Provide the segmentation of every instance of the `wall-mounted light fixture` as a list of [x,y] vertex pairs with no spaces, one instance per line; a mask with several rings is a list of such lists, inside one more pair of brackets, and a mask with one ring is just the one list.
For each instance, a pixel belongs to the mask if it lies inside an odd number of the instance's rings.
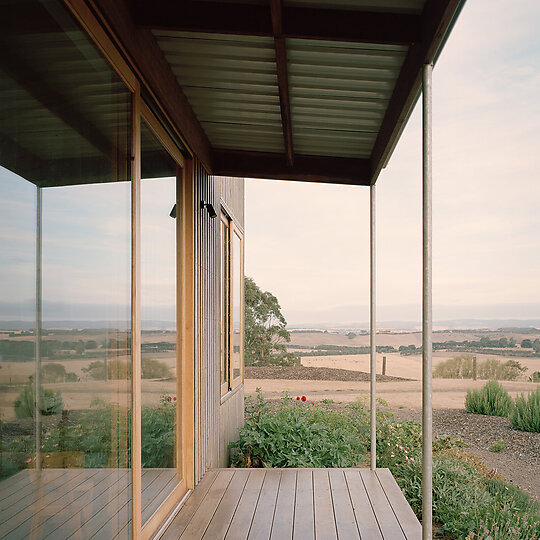
[[218,217],[216,211],[213,206],[212,203],[206,202],[203,199],[201,202],[201,209],[206,209],[208,212],[211,219]]

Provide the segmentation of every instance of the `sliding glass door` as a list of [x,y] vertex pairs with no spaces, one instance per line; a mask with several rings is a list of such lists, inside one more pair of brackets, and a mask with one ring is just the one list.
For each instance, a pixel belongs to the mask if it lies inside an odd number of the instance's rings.
[[182,299],[183,249],[188,212],[192,212],[192,201],[183,201],[186,185],[184,157],[140,97],[138,83],[124,63],[118,72],[109,63],[114,47],[108,40],[98,48],[61,0],[25,0],[23,10],[19,2],[2,3],[3,33],[0,37],[0,306],[0,534],[15,538],[148,538],[189,487],[187,477],[192,458],[186,445],[193,426],[187,421],[192,403],[186,344],[184,313],[191,313]]

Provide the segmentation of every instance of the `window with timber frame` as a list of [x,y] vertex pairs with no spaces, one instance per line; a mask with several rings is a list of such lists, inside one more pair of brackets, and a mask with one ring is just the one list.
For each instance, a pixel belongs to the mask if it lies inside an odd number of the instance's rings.
[[221,392],[222,396],[242,383],[243,377],[243,352],[244,346],[243,341],[244,323],[243,319],[244,307],[243,234],[232,218],[223,210],[221,216]]

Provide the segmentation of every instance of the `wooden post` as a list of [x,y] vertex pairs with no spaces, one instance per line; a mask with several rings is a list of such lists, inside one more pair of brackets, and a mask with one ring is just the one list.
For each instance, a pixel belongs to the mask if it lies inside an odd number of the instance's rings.
[[477,360],[476,356],[473,356],[473,380],[477,380]]
[[387,374],[386,373],[387,360],[386,356],[383,356],[382,369],[382,374],[383,376]]

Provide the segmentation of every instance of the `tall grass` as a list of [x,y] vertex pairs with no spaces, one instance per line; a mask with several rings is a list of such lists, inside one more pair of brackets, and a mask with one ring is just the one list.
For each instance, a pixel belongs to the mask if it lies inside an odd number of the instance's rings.
[[512,398],[497,381],[489,381],[481,390],[468,390],[467,393],[465,403],[466,410],[472,413],[494,416],[500,416],[507,417],[511,413],[513,406]]
[[510,419],[513,426],[519,430],[524,431],[540,433],[540,387],[534,392],[530,392],[527,397],[527,398],[522,394],[516,398],[514,407],[511,414]]

